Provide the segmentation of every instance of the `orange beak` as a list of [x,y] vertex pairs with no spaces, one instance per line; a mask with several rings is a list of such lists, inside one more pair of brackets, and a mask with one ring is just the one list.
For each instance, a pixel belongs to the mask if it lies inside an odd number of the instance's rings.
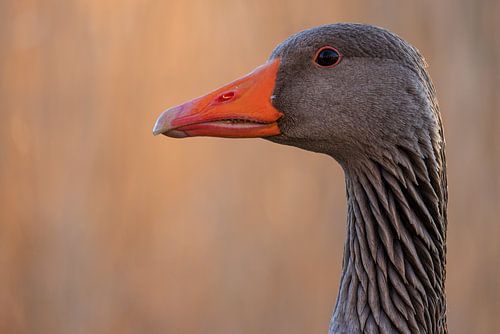
[[208,94],[164,111],[157,120],[153,130],[154,135],[163,134],[167,136],[179,138],[194,136],[206,136],[236,138],[267,137],[280,134],[277,120],[283,115],[272,106],[271,99],[279,66],[280,60],[276,59],[259,67],[249,74]]

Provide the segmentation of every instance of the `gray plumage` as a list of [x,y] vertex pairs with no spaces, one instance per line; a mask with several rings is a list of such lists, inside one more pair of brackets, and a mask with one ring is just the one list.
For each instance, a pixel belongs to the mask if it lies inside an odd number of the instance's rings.
[[[328,333],[446,333],[446,304],[444,291],[446,254],[446,214],[447,192],[443,131],[434,88],[426,70],[426,64],[416,49],[397,36],[381,28],[357,24],[335,24],[310,29],[290,37],[274,50],[270,59],[279,57],[281,62],[272,99],[274,106],[284,114],[279,123],[281,134],[267,139],[276,142],[330,155],[340,163],[345,172],[348,203],[347,237],[344,251],[343,270],[338,298]],[[339,65],[333,68],[321,68],[312,62],[315,52],[324,45],[334,46],[343,56]]]

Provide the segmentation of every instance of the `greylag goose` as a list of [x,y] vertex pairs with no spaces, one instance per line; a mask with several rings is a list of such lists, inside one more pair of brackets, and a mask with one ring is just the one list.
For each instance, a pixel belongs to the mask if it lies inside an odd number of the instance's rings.
[[445,268],[446,258],[447,188],[443,129],[435,92],[422,57],[416,49],[390,31],[372,26],[357,24],[334,24],[314,28],[295,34],[276,47],[267,62],[249,74],[206,95],[164,111],[157,120],[152,132],[172,137],[211,136],[237,138],[262,137],[271,141],[329,155],[341,165],[345,173],[347,200],[347,232],[339,292],[329,327],[329,333],[446,333]]

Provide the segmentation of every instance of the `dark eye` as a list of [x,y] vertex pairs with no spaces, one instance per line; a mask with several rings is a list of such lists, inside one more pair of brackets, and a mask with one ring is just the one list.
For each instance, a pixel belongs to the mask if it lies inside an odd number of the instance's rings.
[[320,48],[316,55],[315,62],[319,65],[323,67],[330,67],[336,65],[340,62],[341,58],[341,55],[335,48],[328,46],[327,46]]

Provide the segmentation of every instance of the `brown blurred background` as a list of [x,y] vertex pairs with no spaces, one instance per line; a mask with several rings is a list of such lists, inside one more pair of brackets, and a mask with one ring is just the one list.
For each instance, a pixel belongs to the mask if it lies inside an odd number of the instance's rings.
[[198,138],[179,141],[151,136],[152,125],[162,109],[207,92],[247,72],[266,60],[275,45],[294,32],[316,25],[341,21],[364,22],[387,27],[417,46],[426,57],[438,92],[446,130],[450,195],[447,292],[451,333],[500,333],[500,47],[500,1],[475,0],[405,1],[194,0],[148,1],[131,0],[17,1],[1,0],[0,9],[0,333],[325,333],[337,293],[345,224],[345,197],[342,171],[331,158],[260,140],[231,140]]

